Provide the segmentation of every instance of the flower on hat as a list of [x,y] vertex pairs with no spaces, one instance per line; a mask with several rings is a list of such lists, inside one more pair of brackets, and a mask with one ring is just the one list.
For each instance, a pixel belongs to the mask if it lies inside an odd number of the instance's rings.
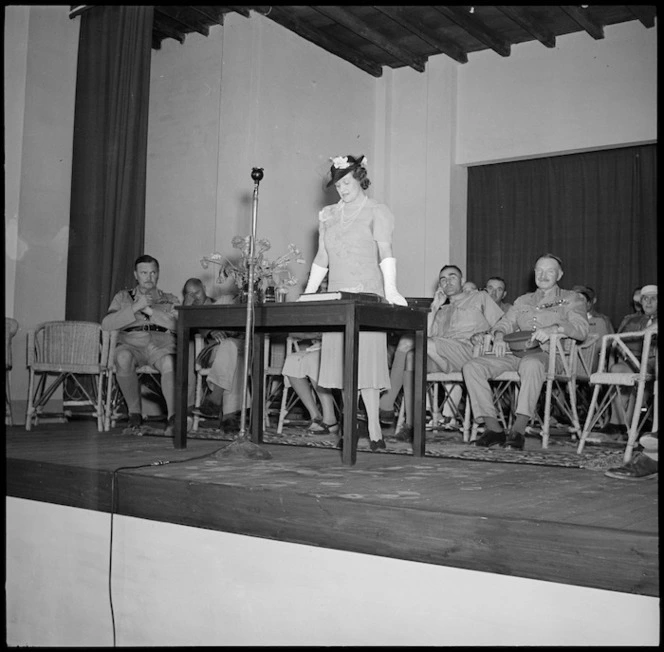
[[346,156],[342,157],[343,156],[336,156],[338,157],[331,158],[333,166],[338,169],[347,169],[351,165]]

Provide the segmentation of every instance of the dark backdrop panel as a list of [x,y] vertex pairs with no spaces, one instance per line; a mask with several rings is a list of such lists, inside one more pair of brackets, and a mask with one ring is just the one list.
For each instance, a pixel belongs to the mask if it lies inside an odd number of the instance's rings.
[[646,145],[531,160],[472,167],[468,175],[468,217],[467,278],[482,287],[489,276],[498,275],[506,279],[510,303],[519,295],[535,290],[533,271],[536,258],[549,251],[564,259],[564,274],[559,285],[568,289],[579,283],[595,288],[598,298],[597,309],[609,316],[616,328],[624,315],[631,312],[631,299],[634,288],[657,282],[657,145]]
[[67,276],[66,319],[100,321],[106,313],[114,294],[121,289],[134,286],[133,261],[143,253],[144,239],[147,138],[153,7],[113,6],[96,6],[81,14],[75,107],[69,244]]

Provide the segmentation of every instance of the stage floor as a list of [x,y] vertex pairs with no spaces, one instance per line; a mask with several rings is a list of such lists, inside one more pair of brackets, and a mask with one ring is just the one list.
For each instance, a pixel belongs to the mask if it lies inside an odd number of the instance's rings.
[[628,482],[611,479],[597,470],[367,452],[360,446],[356,466],[343,465],[338,449],[264,443],[272,459],[260,460],[215,455],[229,442],[189,437],[186,449],[175,450],[170,438],[126,435],[121,428],[99,434],[93,421],[79,420],[64,424],[43,424],[28,432],[20,425],[6,428],[7,496],[29,499],[196,527],[440,565],[658,597],[658,480]]

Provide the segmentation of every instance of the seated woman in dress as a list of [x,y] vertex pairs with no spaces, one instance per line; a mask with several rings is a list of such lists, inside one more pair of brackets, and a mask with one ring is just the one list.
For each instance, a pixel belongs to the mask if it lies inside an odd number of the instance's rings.
[[[319,435],[335,434],[339,432],[339,425],[336,418],[332,390],[326,387],[319,386],[318,382],[320,363],[321,333],[291,333],[290,337],[297,341],[299,350],[288,352],[282,370],[287,385],[292,387],[309,413],[310,423],[307,429],[308,434]],[[320,410],[315,396],[320,400]]]

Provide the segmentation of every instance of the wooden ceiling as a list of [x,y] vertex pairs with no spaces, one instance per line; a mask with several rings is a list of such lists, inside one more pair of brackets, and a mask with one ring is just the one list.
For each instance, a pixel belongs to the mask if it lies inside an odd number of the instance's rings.
[[558,46],[557,37],[581,31],[589,38],[598,40],[604,38],[604,27],[636,20],[645,30],[655,27],[656,5],[498,6],[463,6],[154,6],[153,48],[159,50],[164,39],[174,39],[183,44],[187,35],[195,32],[207,36],[215,26],[223,25],[226,14],[234,12],[250,20],[253,13],[261,14],[327,51],[347,61],[375,77],[380,77],[385,66],[395,69],[407,66],[424,73],[428,57],[443,54],[462,64],[467,62],[470,53],[489,49],[504,57],[510,56],[512,45],[530,41],[539,41],[543,47],[552,48]]

